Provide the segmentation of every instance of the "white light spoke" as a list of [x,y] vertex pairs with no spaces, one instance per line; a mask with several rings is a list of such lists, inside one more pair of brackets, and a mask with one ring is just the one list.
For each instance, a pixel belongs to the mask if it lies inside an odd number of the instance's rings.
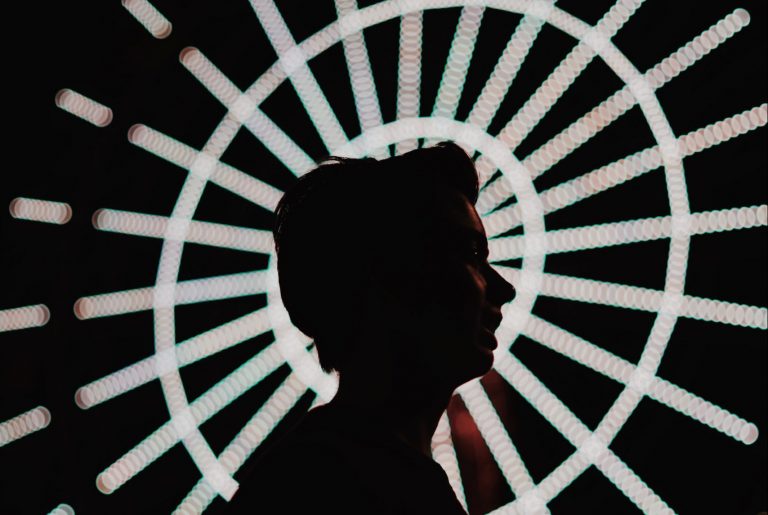
[[[546,243],[546,254],[570,252],[603,247],[641,242],[671,237],[674,232],[691,235],[750,228],[766,225],[766,205],[701,212],[678,218],[670,216],[650,218],[549,231],[545,233]],[[524,257],[525,235],[496,238],[489,240],[489,249],[492,261],[498,261]]]
[[44,326],[50,320],[50,312],[47,306],[43,304],[32,305],[0,310],[0,332],[4,332],[29,328]]
[[273,245],[271,232],[267,231],[208,222],[192,221],[148,214],[108,209],[100,209],[93,214],[93,224],[96,229],[111,232],[155,238],[163,238],[167,240],[179,241],[266,254],[272,251]]
[[[576,79],[597,54],[590,45],[580,41],[562,61],[540,86],[507,125],[502,130],[498,136],[513,152]],[[589,35],[594,40],[594,44],[599,44],[610,39],[629,18],[644,0],[618,1],[601,19]]]
[[[421,60],[422,56],[423,16],[421,11],[407,13],[401,18],[400,27],[397,98],[396,113],[397,119],[420,117]],[[396,154],[402,154],[417,148],[418,140],[414,138],[399,142],[396,147]]]
[[[605,127],[612,123],[637,103],[628,86],[625,86],[601,103],[523,160],[523,164],[530,172],[534,179],[542,174],[574,150],[586,142]],[[649,70],[644,75],[650,87],[655,90],[661,87],[738,32],[749,23],[749,15],[743,8],[733,12],[683,46]]]
[[[544,273],[538,295],[644,311],[658,312],[664,305],[664,292],[659,290],[550,273]],[[685,295],[679,308],[678,316],[760,329],[768,329],[768,309],[754,306],[693,296]],[[506,267],[498,267],[499,273],[514,284],[519,284],[521,275],[518,270]]]
[[[174,363],[179,367],[185,366],[241,343],[270,330],[268,315],[266,309],[260,309],[181,342],[163,354],[155,354],[79,388],[75,395],[75,402],[82,409],[89,408],[132,390],[157,378],[169,371]],[[271,353],[263,351],[258,356],[267,356],[261,360],[271,357]]]
[[357,18],[353,16],[346,16],[357,12],[357,0],[335,0],[336,11],[341,21],[341,31],[345,35],[342,41],[349,72],[357,112],[362,131],[381,125],[382,119],[377,92],[362,28],[356,25]]
[[148,0],[122,0],[122,4],[147,31],[153,36],[158,39],[163,39],[169,36],[172,30],[172,25]]
[[332,153],[347,142],[347,138],[328,101],[308,66],[308,59],[296,43],[278,9],[272,0],[251,0],[251,4],[260,22],[277,53],[279,62],[293,85],[327,149]]
[[[546,190],[539,195],[546,214],[561,209],[649,172],[663,165],[661,153],[658,147],[654,146],[643,150]],[[691,132],[678,138],[678,146],[682,157],[687,157],[755,129],[765,126],[768,119],[768,104],[763,104]],[[477,204],[479,212],[486,212],[501,203],[511,195],[507,181],[495,181],[482,190]],[[519,225],[520,216],[519,209],[515,203],[485,216],[486,227],[491,226],[505,231]]]
[[21,197],[17,197],[10,202],[9,207],[10,214],[15,218],[25,220],[56,224],[65,224],[71,219],[72,213],[72,209],[70,205],[66,203]]
[[[218,460],[230,474],[234,474],[243,465],[246,460],[273,430],[308,389],[299,381],[295,374],[291,374],[273,393],[220,454]],[[202,513],[213,500],[217,494],[216,490],[202,477],[195,486],[187,495],[174,512],[178,514]]]
[[480,27],[485,8],[478,6],[469,6],[463,8],[460,15],[449,52],[432,113],[432,117],[454,118],[465,82],[467,73],[473,54],[476,40]]
[[458,391],[486,444],[509,486],[516,497],[520,497],[535,488],[534,483],[502,421],[482,385],[479,381],[473,381],[460,387]]
[[[521,67],[545,21],[540,18],[527,14],[523,17],[510,38],[502,54],[485,84],[468,117],[467,122],[480,128],[487,129],[496,113]],[[535,5],[542,5],[531,3],[531,9]]]
[[228,78],[198,49],[191,47],[187,47],[181,52],[180,57],[181,62],[229,111],[234,118],[245,125],[253,135],[257,137],[271,153],[277,157],[284,165],[296,175],[303,175],[315,167],[315,162],[279,127],[262,111],[253,99],[239,90],[232,81]]
[[[225,299],[262,293],[266,293],[266,272],[260,270],[251,272],[226,275],[201,279],[183,281],[177,282],[174,297],[175,305],[179,305]],[[123,314],[152,309],[155,292],[155,287],[145,287],[84,297],[77,300],[74,306],[74,312],[79,319],[86,319]]]
[[453,444],[449,419],[445,411],[439,420],[438,425],[431,441],[431,451],[433,459],[443,468],[447,475],[451,486],[457,498],[466,511],[467,505],[457,456]]
[[0,423],[0,447],[1,447],[48,426],[51,419],[51,415],[48,409],[42,406],[39,406],[14,417],[4,422]]
[[188,170],[193,174],[204,178],[266,209],[273,211],[282,195],[281,191],[262,181],[216,159],[209,152],[200,152],[180,142],[145,125],[138,124],[131,127],[128,136],[130,142],[180,167]]
[[654,492],[649,488],[647,484],[613,453],[602,453],[595,461],[596,467],[622,492],[639,508],[645,513],[656,515],[670,515],[675,512]]
[[113,116],[112,109],[70,89],[60,89],[55,96],[55,104],[60,108],[80,118],[89,122],[98,127],[106,127],[112,120]]
[[190,404],[188,409],[165,423],[100,474],[97,479],[97,486],[104,494],[113,492],[162,455],[182,439],[194,433],[195,429],[279,367],[284,361],[274,343],[252,358],[236,370],[224,378]]

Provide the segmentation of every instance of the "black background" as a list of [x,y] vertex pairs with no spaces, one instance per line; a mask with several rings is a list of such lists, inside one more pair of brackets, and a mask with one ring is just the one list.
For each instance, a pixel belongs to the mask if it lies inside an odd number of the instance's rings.
[[[162,241],[95,231],[90,216],[102,206],[169,216],[186,172],[128,143],[127,129],[140,122],[200,149],[226,111],[177,61],[180,50],[195,45],[243,90],[275,61],[275,54],[247,1],[177,3],[159,0],[154,3],[173,23],[173,32],[166,40],[154,40],[117,1],[7,7],[3,36],[4,162],[0,192],[0,207],[21,196],[69,202],[74,212],[71,222],[62,226],[12,219],[5,207],[0,214],[0,309],[44,302],[52,310],[47,326],[0,335],[0,421],[42,404],[52,411],[51,426],[0,449],[0,512],[41,514],[66,501],[79,513],[161,513],[171,511],[198,480],[198,471],[179,444],[112,495],[103,495],[95,488],[95,476],[167,419],[166,407],[157,381],[83,412],[72,400],[76,388],[153,353],[152,319],[150,311],[80,322],[71,308],[80,296],[153,285]],[[652,401],[644,399],[610,447],[677,512],[753,514],[766,510],[766,339],[763,331],[681,318],[661,364],[659,375],[756,424],[762,434],[749,447]],[[749,10],[752,24],[656,93],[677,136],[763,103],[766,98],[766,7],[764,2],[647,1],[613,40],[642,72],[739,6]],[[759,306],[766,306],[766,247],[765,228],[693,236],[685,293]],[[692,212],[766,203],[766,148],[764,127],[684,160]],[[654,320],[654,314],[540,297],[533,312],[635,363]],[[546,271],[660,289],[663,285],[668,245],[667,240],[548,256]],[[512,350],[592,429],[619,393],[620,386],[522,337]],[[662,170],[655,171],[545,218],[553,229],[669,214]],[[493,372],[483,379],[537,483],[573,451],[569,444]],[[636,107],[535,182],[539,191],[654,144],[640,111]],[[450,408],[471,511],[481,513],[514,499],[457,402]],[[604,64],[595,60],[515,152],[521,159],[622,85]],[[572,39],[545,26],[489,130],[495,135],[572,47]],[[554,513],[633,513],[639,510],[592,466],[549,505]],[[485,17],[457,117],[464,120],[520,16],[490,10]],[[425,14],[422,115],[429,115],[460,9],[448,9]],[[365,30],[385,122],[394,120],[397,76],[397,20]],[[360,133],[340,44],[311,61],[311,67],[350,137]],[[191,244],[186,246],[180,272],[181,280],[264,268],[266,256]],[[176,336],[180,341],[265,305],[262,295],[178,307]],[[285,366],[201,427],[218,454],[287,372]],[[187,367],[181,373],[191,400],[271,341],[268,333]],[[326,153],[291,87],[285,82],[261,107],[315,159]],[[290,186],[293,176],[248,132],[242,129],[222,160],[281,188]],[[269,229],[271,214],[217,187],[207,187],[195,219]],[[296,39],[300,41],[336,19],[332,1],[278,3]],[[55,107],[53,98],[60,88],[71,88],[112,108],[115,120],[106,128],[95,127]],[[557,5],[590,23],[596,23],[612,2],[564,0]],[[295,418],[312,400],[308,394],[291,415]],[[210,506],[213,513],[225,507],[219,498]]]

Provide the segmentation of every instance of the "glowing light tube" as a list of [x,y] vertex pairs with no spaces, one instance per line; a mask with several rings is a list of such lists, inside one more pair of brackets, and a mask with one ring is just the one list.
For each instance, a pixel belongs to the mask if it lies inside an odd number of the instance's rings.
[[[532,178],[536,178],[618,118],[637,103],[628,86],[625,86],[535,151],[522,162],[530,172]],[[749,23],[749,14],[743,9],[738,9],[733,12],[683,46],[644,74],[653,90],[660,88],[738,32]]]
[[341,21],[340,31],[345,35],[342,41],[346,60],[350,75],[355,104],[362,131],[382,125],[382,116],[380,110],[378,97],[363,33],[358,19],[354,14],[357,10],[357,0],[335,0],[336,11]]
[[162,39],[166,38],[171,34],[172,28],[171,24],[151,3],[146,0],[122,0],[121,3],[146,30],[153,36],[158,39]]
[[471,110],[467,120],[471,124],[483,129],[487,128],[496,113],[529,52],[544,22],[541,18],[530,15],[535,10],[534,6],[542,4],[531,3],[529,9],[523,17],[510,38],[504,50]]
[[[657,145],[640,151],[571,180],[564,182],[541,193],[541,202],[547,214],[580,201],[658,168],[663,164],[660,150]],[[762,104],[679,137],[677,143],[682,157],[686,157],[763,126],[768,122],[768,104]],[[487,212],[490,206],[498,205],[511,195],[510,186],[504,181],[495,181],[486,188],[482,190],[480,196],[484,197],[483,206],[478,208],[479,212]],[[506,231],[519,224],[520,215],[516,203],[486,215],[485,221],[488,225],[502,227]],[[478,198],[478,206],[482,202]]]
[[282,195],[281,191],[266,183],[231,166],[220,162],[208,152],[200,152],[145,125],[138,124],[131,127],[128,134],[128,138],[130,142],[180,167],[188,170],[194,175],[206,178],[212,182],[266,209],[273,211]]
[[[166,352],[175,352],[175,361],[178,367],[185,366],[262,334],[270,329],[268,316],[265,310],[261,309],[226,323],[179,343],[174,349]],[[132,390],[157,378],[168,370],[173,359],[167,353],[153,355],[114,372],[79,388],[75,395],[75,402],[82,409],[89,408]]]
[[472,58],[477,37],[480,27],[485,8],[480,6],[469,6],[462,9],[449,52],[434,106],[432,116],[449,118],[453,119],[460,99],[470,62]]
[[0,424],[0,447],[1,447],[48,426],[51,420],[51,415],[48,409],[42,406],[39,406],[1,423]]
[[[179,305],[225,299],[262,293],[266,292],[265,272],[260,270],[252,272],[241,273],[177,282],[174,299],[175,305]],[[74,309],[75,315],[81,320],[100,317],[118,315],[151,309],[155,292],[155,287],[146,287],[82,297],[75,302]]]
[[191,403],[188,410],[165,423],[97,476],[97,487],[103,493],[108,494],[113,492],[158,458],[199,426],[279,367],[284,361],[273,344],[251,358]]
[[[397,119],[414,118],[420,116],[420,93],[423,26],[422,11],[407,13],[401,19],[400,26],[397,97],[396,109]],[[399,142],[396,146],[396,154],[403,154],[418,147],[418,140],[414,138]]]
[[[251,4],[272,45],[275,49],[281,66],[289,78],[326,147],[330,153],[347,143],[347,138],[328,101],[308,66],[308,59],[296,43],[278,9],[272,0],[251,0]],[[351,21],[340,20],[341,24],[353,25]]]
[[251,97],[243,93],[199,50],[193,47],[187,47],[180,53],[180,61],[229,111],[234,118],[245,125],[248,130],[262,142],[268,150],[296,175],[302,175],[314,168],[315,162],[278,126],[261,110]]
[[268,254],[272,251],[273,245],[271,232],[267,231],[207,222],[191,221],[188,226],[180,223],[186,221],[168,217],[132,212],[107,209],[100,209],[93,214],[93,224],[96,229],[104,231],[140,236],[193,243],[245,251]]
[[479,381],[472,381],[459,388],[459,393],[470,414],[475,422],[494,459],[515,496],[520,497],[535,488],[533,481],[506,429],[490,399]]
[[529,338],[585,366],[629,387],[639,394],[645,395],[682,413],[745,444],[749,445],[757,439],[758,431],[755,425],[665,380],[656,377],[654,373],[632,364],[557,326],[531,314],[524,332]]
[[21,197],[17,197],[10,202],[9,207],[10,213],[14,218],[56,224],[65,224],[71,219],[72,213],[72,209],[70,205],[66,203]]
[[[219,460],[230,474],[234,474],[284,417],[307,390],[306,386],[299,381],[295,374],[291,374],[271,395],[219,456]],[[176,509],[174,514],[202,513],[216,496],[216,490],[202,477]]]
[[40,304],[0,310],[0,332],[10,331],[43,326],[50,320],[50,312],[46,305]]
[[[696,213],[683,217],[666,216],[550,231],[545,233],[546,243],[546,253],[570,252],[616,245],[628,244],[670,237],[674,231],[691,235],[750,228],[767,225],[768,206],[762,205]],[[489,249],[492,260],[499,261],[524,257],[525,235],[498,238],[489,240]]]
[[106,106],[70,89],[60,89],[55,96],[55,104],[60,108],[98,127],[106,127],[112,121],[113,115],[112,110]]
[[[550,273],[544,273],[538,294],[563,299],[605,305],[621,308],[656,312],[664,308],[664,292],[659,290]],[[760,307],[687,295],[684,295],[677,315],[710,322],[714,322],[768,330],[768,309]],[[521,283],[521,275],[518,270],[506,267],[498,267],[499,273],[514,284]]]
[[441,416],[431,442],[431,452],[434,460],[443,468],[447,475],[452,488],[462,506],[467,510],[467,505],[457,457],[451,436],[451,429],[449,419],[445,411]]
[[62,503],[52,510],[48,515],[76,515],[74,510],[69,504]]

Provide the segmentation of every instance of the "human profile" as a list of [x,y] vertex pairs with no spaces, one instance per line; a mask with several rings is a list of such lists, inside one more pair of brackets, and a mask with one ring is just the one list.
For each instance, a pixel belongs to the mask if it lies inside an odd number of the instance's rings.
[[363,513],[368,514],[465,513],[440,466],[431,458],[430,441],[456,387],[491,370],[502,305],[512,300],[516,290],[489,265],[486,233],[474,207],[478,194],[478,176],[471,158],[457,144],[446,142],[383,160],[330,158],[300,179],[278,202],[274,232],[281,297],[294,325],[313,340],[322,369],[339,374],[339,391],[329,403],[310,410],[294,429],[256,462],[230,505],[230,513]]

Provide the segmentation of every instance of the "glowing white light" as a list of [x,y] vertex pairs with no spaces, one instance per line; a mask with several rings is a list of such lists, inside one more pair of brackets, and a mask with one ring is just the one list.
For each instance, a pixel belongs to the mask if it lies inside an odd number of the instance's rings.
[[42,406],[39,406],[1,423],[0,424],[0,447],[8,444],[16,440],[47,427],[51,419],[51,415],[48,409]]
[[[423,28],[422,11],[403,14],[400,25],[397,98],[397,119],[414,118],[419,116],[420,106],[421,62]],[[409,139],[398,143],[396,147],[396,154],[402,154],[417,148],[419,142],[415,139]]]
[[[228,108],[232,116],[245,126],[254,135],[290,170],[297,175],[302,175],[315,167],[315,162],[280,128],[257,106],[256,102],[247,95],[242,93],[220,70],[197,49],[192,47],[187,47],[180,53],[180,61],[220,102]],[[271,186],[265,184],[263,188],[274,190]],[[270,198],[269,205],[275,200]]]
[[[664,292],[647,288],[548,273],[543,275],[539,293],[541,295],[564,299],[646,311],[659,311],[662,307]],[[768,329],[768,309],[759,307],[687,295],[682,297],[682,302],[677,315],[701,320],[762,329]],[[517,285],[520,284],[520,273],[516,270],[501,266],[498,271],[508,280]]]
[[294,86],[302,102],[326,147],[332,154],[335,149],[348,142],[346,136],[328,101],[307,64],[309,57],[305,55],[296,43],[278,9],[272,0],[251,0],[251,4],[260,22],[277,53],[279,62]]
[[10,213],[14,218],[56,224],[66,224],[71,218],[72,214],[72,210],[70,205],[66,203],[21,197],[17,197],[10,202],[9,209]]
[[113,115],[111,109],[85,96],[70,89],[60,89],[55,96],[55,102],[58,107],[99,127],[106,127],[112,121]]
[[52,510],[48,515],[76,515],[74,510],[69,504],[62,503]]
[[[569,252],[616,245],[634,243],[670,237],[674,235],[675,217],[667,216],[549,231],[545,234],[547,241],[547,253]],[[766,205],[703,212],[692,214],[687,222],[688,226],[682,233],[691,235],[750,228],[766,225]],[[524,235],[504,237],[489,240],[489,251],[493,260],[499,261],[523,257],[526,244]]]
[[244,342],[265,332],[270,329],[268,317],[265,310],[257,310],[179,343],[174,349],[162,354],[155,354],[79,388],[75,396],[75,402],[81,409],[86,409],[134,389],[162,375],[171,367],[182,367]]
[[[273,393],[246,424],[219,456],[219,460],[230,474],[234,474],[252,453],[272,431],[308,389],[292,373]],[[173,513],[201,513],[215,498],[216,492],[203,477],[187,495]]]
[[10,331],[43,326],[50,320],[50,312],[46,305],[40,304],[0,310],[0,332]]
[[[179,282],[176,285],[175,301],[177,305],[211,301],[257,294],[265,292],[265,274],[262,270]],[[77,300],[74,306],[74,312],[79,319],[86,319],[123,314],[152,309],[154,290],[153,286],[83,297]]]
[[431,441],[431,451],[433,459],[444,469],[449,480],[449,482],[460,503],[467,511],[467,506],[465,494],[462,483],[458,460],[453,444],[449,419],[445,411],[439,419],[438,425]]
[[271,232],[267,231],[208,222],[192,221],[186,226],[178,223],[183,219],[108,209],[100,209],[93,214],[93,224],[96,229],[111,232],[140,236],[187,242],[259,253],[270,253],[273,245]]
[[479,430],[493,457],[515,496],[519,497],[536,488],[533,481],[506,429],[490,399],[479,381],[472,381],[459,388],[458,392]]
[[[130,142],[182,168],[192,170],[195,163],[199,164],[205,161],[210,162],[212,152],[200,152],[151,128],[144,125],[137,124],[131,127],[128,134],[128,138]],[[211,170],[208,179],[212,182],[266,209],[273,211],[282,195],[281,191],[266,183],[229,165],[215,161],[215,167]],[[228,123],[223,123],[221,128],[232,130]],[[230,137],[234,137],[233,131]]]
[[[195,426],[199,426],[279,367],[284,362],[275,345],[271,345],[247,361],[236,370],[221,380],[189,405],[188,410],[180,411],[181,416],[191,415]],[[180,441],[183,437],[178,432],[179,423],[172,418],[161,426],[136,446],[101,473],[97,479],[97,486],[104,494],[113,492]]]
[[540,30],[544,23],[542,16],[532,16],[532,11],[541,12],[538,8],[542,6],[548,10],[550,2],[532,2],[528,10],[516,28],[483,88],[470,113],[467,121],[471,124],[486,130],[492,120],[522,65]]
[[153,5],[146,0],[122,0],[121,3],[134,17],[138,21],[143,25],[145,29],[157,39],[163,39],[169,36],[172,30],[172,25]]

